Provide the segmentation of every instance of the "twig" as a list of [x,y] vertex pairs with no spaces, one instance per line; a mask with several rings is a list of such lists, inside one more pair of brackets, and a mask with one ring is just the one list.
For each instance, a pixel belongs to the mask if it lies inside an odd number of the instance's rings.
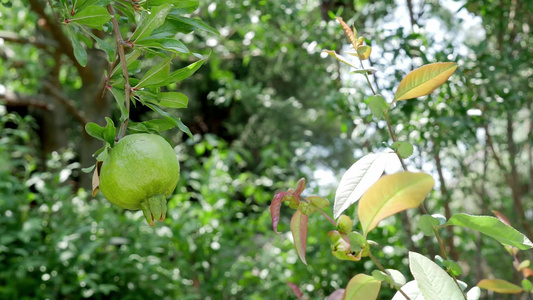
[[129,120],[130,104],[130,100],[131,86],[129,81],[129,77],[127,67],[127,62],[125,57],[124,46],[124,41],[121,35],[117,20],[116,20],[114,11],[112,5],[108,3],[107,9],[111,16],[111,19],[116,38],[116,43],[120,61],[122,68],[123,74],[125,81],[125,104],[127,112],[127,117],[121,125],[119,130],[115,139],[117,141],[124,137],[126,133],[128,125]]
[[53,105],[49,104],[44,101],[38,100],[47,97],[43,95],[34,95],[30,96],[22,95],[17,93],[9,92],[0,95],[0,102],[4,102],[5,106],[22,106],[35,107],[42,110],[49,111],[53,109]]

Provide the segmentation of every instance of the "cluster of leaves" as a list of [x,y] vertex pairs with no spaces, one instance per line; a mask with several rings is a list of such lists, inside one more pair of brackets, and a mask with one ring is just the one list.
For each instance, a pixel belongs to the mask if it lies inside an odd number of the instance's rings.
[[[422,203],[434,187],[434,180],[430,174],[408,172],[402,160],[412,155],[413,147],[409,142],[396,142],[388,115],[388,112],[395,102],[428,95],[445,82],[457,70],[457,63],[438,63],[426,65],[409,73],[400,83],[390,105],[382,96],[375,93],[367,77],[372,71],[363,67],[363,60],[367,60],[372,49],[368,46],[362,46],[364,38],[358,37],[355,29],[351,28],[338,18],[355,52],[351,54],[359,58],[362,69],[357,68],[345,58],[328,49],[325,52],[351,67],[356,68],[356,72],[365,76],[374,94],[367,102],[370,110],[375,118],[386,120],[394,144],[387,146],[395,152],[372,153],[360,159],[345,173],[337,190],[334,205],[334,215],[336,222],[324,214],[326,218],[336,226],[336,230],[328,233],[333,255],[342,260],[358,261],[365,257],[369,256],[380,269],[372,271],[372,276],[361,274],[354,276],[343,290],[337,290],[329,299],[377,299],[381,286],[381,282],[385,282],[398,291],[393,299],[440,299],[443,292],[450,299],[479,299],[481,295],[480,287],[500,293],[510,293],[531,292],[532,285],[528,278],[531,274],[528,260],[520,262],[516,256],[519,250],[527,250],[533,248],[533,243],[523,234],[513,228],[502,214],[495,212],[497,218],[489,216],[477,216],[460,213],[452,215],[448,220],[443,215],[428,215]],[[523,274],[522,287],[500,279],[484,279],[466,293],[467,285],[456,278],[462,274],[462,269],[457,262],[448,259],[439,234],[439,229],[453,225],[471,229],[493,238],[500,242],[514,258],[514,268]],[[371,249],[376,243],[367,239],[368,234],[384,219],[405,210],[420,207],[424,213],[419,220],[419,228],[425,236],[436,237],[441,249],[441,256],[435,256],[435,262],[416,252],[409,252],[409,264],[414,280],[409,282],[399,270],[385,269],[372,254]],[[275,232],[282,202],[288,201],[290,207],[296,210],[291,221],[291,228],[296,248],[302,262],[306,264],[305,251],[308,215],[319,207],[312,204],[300,205],[296,202],[303,190],[303,184],[299,184],[295,191],[277,192],[271,204],[271,216]],[[353,219],[341,213],[358,201],[358,219],[363,233],[353,231]],[[386,164],[397,157],[404,168],[403,172],[382,176]],[[303,295],[292,283],[291,287],[300,299]]]
[[[89,48],[95,44],[107,54],[110,67],[106,74],[106,90],[112,94],[119,110],[121,126],[117,129],[112,119],[106,118],[107,125],[103,127],[89,121],[85,128],[88,134],[102,141],[106,144],[94,154],[98,163],[83,170],[90,173],[94,168],[93,179],[93,196],[98,192],[98,169],[111,147],[128,132],[135,133],[143,132],[156,134],[177,127],[192,138],[192,134],[187,126],[178,118],[163,109],[168,108],[187,108],[189,98],[181,92],[166,92],[161,89],[192,76],[208,58],[196,53],[192,53],[176,36],[177,33],[188,33],[196,29],[208,31],[217,35],[216,30],[198,19],[184,17],[198,8],[198,1],[146,1],[142,3],[130,3],[114,2],[110,1],[62,1],[56,7],[63,17],[78,63],[85,67],[87,63],[87,52],[80,42],[83,41]],[[134,105],[141,103],[164,118],[141,122],[130,122],[130,101]],[[189,54],[199,60],[183,68],[171,71],[171,63],[178,54]],[[116,43],[110,43],[94,34],[100,30],[115,38]],[[122,27],[127,28],[135,23],[135,30],[126,38],[122,37]],[[157,62],[141,75],[142,69],[141,62]]]

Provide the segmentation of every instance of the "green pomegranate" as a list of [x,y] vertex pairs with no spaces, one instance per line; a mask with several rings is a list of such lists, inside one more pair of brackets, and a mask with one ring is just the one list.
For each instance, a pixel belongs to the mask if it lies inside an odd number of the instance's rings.
[[130,210],[137,210],[142,209],[147,222],[153,227],[155,219],[164,220],[167,206],[166,200],[172,193],[176,187],[180,176],[180,168],[175,152],[168,142],[159,135],[142,133],[129,135],[119,140],[104,159],[100,172],[100,189],[106,198],[112,203],[122,208]]

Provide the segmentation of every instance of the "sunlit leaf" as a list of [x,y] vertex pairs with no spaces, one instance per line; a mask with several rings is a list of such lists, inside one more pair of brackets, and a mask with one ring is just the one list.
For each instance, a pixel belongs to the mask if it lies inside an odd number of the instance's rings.
[[[407,283],[401,287],[401,291],[409,297],[409,299],[414,300],[424,300],[424,298],[421,293],[415,280],[407,282]],[[397,291],[391,300],[404,300],[406,299],[404,295],[399,291]]]
[[359,57],[361,60],[365,60],[369,58],[372,50],[370,46],[360,46],[358,47],[357,48],[357,53]]
[[162,85],[166,85],[174,83],[179,82],[191,76],[201,67],[203,63],[205,63],[209,56],[205,56],[204,58],[189,65],[183,68],[177,70],[171,73],[165,81],[160,84]]
[[213,34],[218,35],[220,34],[216,29],[208,25],[199,19],[193,18],[189,18],[179,15],[174,14],[170,14],[169,17],[170,17],[177,21],[184,23],[193,27]]
[[385,218],[401,211],[419,206],[434,186],[434,181],[432,177],[425,173],[400,172],[395,174],[383,176],[373,185],[368,189],[359,202],[358,213],[365,237],[369,231],[375,228],[379,222]]
[[423,66],[409,73],[401,82],[395,94],[394,101],[405,100],[427,95],[440,86],[454,73],[457,68],[457,64],[449,62],[447,63],[434,63]]
[[468,300],[479,300],[481,296],[481,291],[479,287],[476,286],[472,288],[466,293],[467,299]]
[[462,292],[449,274],[431,260],[420,254],[413,252],[409,252],[409,263],[410,269],[417,283],[419,289],[424,298],[433,300],[464,299]]
[[378,180],[383,173],[387,165],[397,159],[397,156],[391,152],[384,152],[382,153],[374,154],[372,153],[365,156],[360,159],[348,169],[342,177],[335,195],[334,208],[334,219],[338,218],[343,212],[353,204],[358,201],[361,197],[368,189],[373,184]]
[[158,6],[152,8],[150,14],[145,14],[143,19],[140,24],[129,39],[133,44],[138,40],[150,36],[153,30],[161,26],[164,22],[168,13],[173,6],[169,3],[165,3],[165,4]]
[[381,286],[381,281],[376,280],[374,277],[363,274],[358,274],[351,279],[348,283],[345,290],[345,294],[342,300],[358,300],[362,299],[369,300],[377,299]]
[[524,290],[521,287],[502,279],[482,279],[477,285],[478,287],[489,290],[499,293],[506,294],[515,294],[520,293]]
[[102,25],[108,22],[111,18],[106,8],[99,6],[90,6],[75,14],[69,21],[71,22],[75,22],[79,24],[85,25],[92,28],[101,29]]
[[[321,51],[324,52],[328,54],[336,59],[341,62],[349,66],[357,69],[359,67],[357,67],[351,63],[344,57],[339,54],[338,54],[333,50],[325,50]],[[363,71],[366,72],[366,70]]]
[[326,300],[342,300],[343,297],[345,293],[345,289],[337,289],[327,297]]
[[515,247],[521,250],[525,250],[533,248],[533,243],[524,235],[512,227],[505,224],[501,221],[494,217],[488,216],[475,216],[464,214],[454,214],[445,225],[454,225],[461,226],[476,230],[497,240],[504,245]]
[[303,263],[306,264],[305,254],[307,239],[307,234],[308,216],[305,215],[298,210],[297,210],[291,219],[290,225],[292,234],[293,236],[294,242],[298,255]]

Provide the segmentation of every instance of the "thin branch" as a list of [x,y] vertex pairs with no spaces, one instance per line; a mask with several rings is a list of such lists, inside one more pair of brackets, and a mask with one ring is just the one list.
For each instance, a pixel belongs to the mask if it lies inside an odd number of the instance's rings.
[[38,48],[45,49],[49,48],[50,47],[56,48],[57,46],[57,42],[53,40],[43,39],[38,39],[35,37],[24,38],[20,37],[17,33],[5,31],[0,31],[0,39],[2,39],[7,42],[15,43],[20,44],[29,44],[33,45]]
[[124,41],[121,35],[119,26],[117,21],[115,15],[112,5],[108,3],[107,9],[111,16],[111,19],[116,38],[116,43],[120,61],[122,68],[123,74],[125,81],[125,104],[128,115],[124,122],[122,123],[115,139],[118,141],[125,136],[127,129],[129,120],[130,104],[130,100],[131,86],[129,81],[129,77],[127,67],[127,62],[125,57],[124,46]]
[[[388,114],[386,111],[384,115],[385,116],[386,122],[388,127],[389,133],[393,142],[396,142],[396,139],[392,129],[391,123],[389,119]],[[402,158],[399,154],[398,151],[395,151],[399,159],[404,170],[405,171],[407,171],[407,168]]]
[[35,95],[29,96],[11,92],[7,92],[4,94],[0,94],[0,100],[7,106],[12,106],[14,107],[19,106],[23,107],[25,106],[29,107],[33,107],[47,111],[53,110],[53,105],[45,101],[46,95]]
[[90,121],[85,117],[84,113],[78,110],[70,99],[59,90],[51,83],[45,80],[43,83],[44,88],[59,101],[76,120],[83,126]]

